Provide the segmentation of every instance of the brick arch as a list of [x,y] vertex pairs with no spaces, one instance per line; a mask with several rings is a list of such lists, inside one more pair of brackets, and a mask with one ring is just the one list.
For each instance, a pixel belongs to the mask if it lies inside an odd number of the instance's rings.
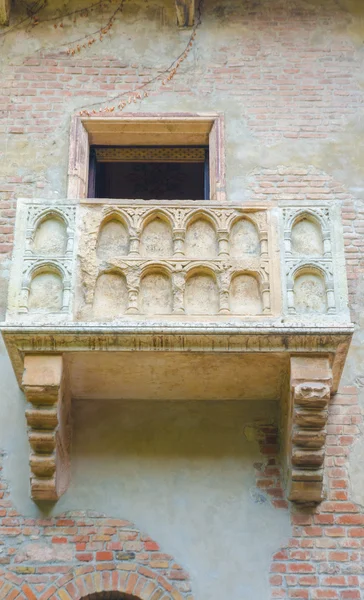
[[[7,600],[27,600],[26,596],[18,585],[8,580],[7,576],[2,577],[0,573],[0,598],[3,598]],[[16,577],[13,578],[16,579]],[[28,586],[25,587],[28,588]]]
[[122,592],[108,591],[104,592],[98,592],[94,594],[91,594],[86,597],[82,598],[82,600],[139,600],[136,596],[128,594]]
[[[80,568],[62,576],[40,595],[39,600],[183,600],[184,596],[160,574],[147,568],[138,566],[134,571],[118,570],[116,566],[102,571],[93,566],[81,568],[85,573],[79,574]],[[192,600],[190,594],[188,600]]]

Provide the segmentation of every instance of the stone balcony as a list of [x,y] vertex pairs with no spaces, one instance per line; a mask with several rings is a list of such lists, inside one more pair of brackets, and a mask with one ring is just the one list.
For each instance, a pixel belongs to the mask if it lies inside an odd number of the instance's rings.
[[206,400],[263,399],[280,401],[287,484],[291,500],[305,503],[318,502],[324,497],[324,474],[323,469],[327,405],[338,384],[352,334],[348,309],[345,266],[339,205],[328,203],[230,204],[189,201],[154,202],[87,199],[51,201],[28,199],[19,200],[7,316],[2,330],[14,370],[30,404],[26,411],[31,449],[31,489],[34,499],[57,499],[66,488],[70,431],[68,414],[71,399],[163,399]]

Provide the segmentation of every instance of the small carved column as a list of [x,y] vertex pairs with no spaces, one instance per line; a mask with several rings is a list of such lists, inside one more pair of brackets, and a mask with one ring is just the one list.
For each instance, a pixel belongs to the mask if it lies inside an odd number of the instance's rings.
[[266,231],[261,231],[260,234],[260,239],[261,255],[261,259],[265,260],[268,259],[269,255],[268,248],[268,232]]
[[225,230],[219,230],[218,233],[218,252],[219,258],[229,258],[229,232]]
[[326,424],[332,383],[332,375],[328,357],[298,357],[291,357],[291,379],[290,383],[291,395],[292,416],[290,441],[291,451],[291,465],[289,499],[300,504],[314,504],[323,501],[323,469],[325,454]]
[[72,258],[74,245],[74,232],[73,228],[69,227],[67,227],[67,240],[66,255],[71,258]]
[[140,270],[138,266],[134,268],[129,270],[127,274],[128,300],[128,306],[126,312],[129,314],[137,314],[139,311],[139,292],[141,275]]
[[126,312],[129,314],[137,314],[139,311],[139,287],[129,287],[128,290],[128,306]]
[[26,415],[28,426],[28,437],[31,448],[30,461],[31,475],[30,479],[31,489],[31,497],[36,500],[57,500],[68,487],[69,475],[70,417],[70,398],[66,388],[62,355],[27,355],[24,360],[23,389],[29,405],[26,411]]
[[185,279],[185,275],[180,269],[173,274],[173,293],[174,297],[173,308],[173,312],[177,314],[184,314],[185,310],[184,305]]
[[331,239],[330,232],[329,230],[325,230],[324,232],[323,230],[323,239],[324,251],[324,255],[327,256],[331,257],[332,248],[331,247]]
[[270,301],[270,287],[269,282],[263,282],[261,286],[262,299],[263,303],[263,313],[270,313],[271,308]]
[[173,248],[174,256],[177,257],[183,257],[185,253],[184,245],[185,243],[185,230],[183,229],[174,229],[173,234]]
[[219,289],[220,287],[219,296],[219,314],[230,314],[229,293],[229,289],[231,278],[230,271],[226,270],[220,273],[219,280]]
[[130,231],[130,237],[129,256],[132,257],[139,257],[140,236],[140,232],[132,229]]
[[327,312],[330,314],[334,314],[336,311],[335,295],[334,282],[332,278],[328,278],[327,282],[326,283],[327,305]]
[[20,296],[19,309],[19,313],[27,313],[28,311],[28,304],[30,292],[30,280],[27,279],[27,280],[23,282]]

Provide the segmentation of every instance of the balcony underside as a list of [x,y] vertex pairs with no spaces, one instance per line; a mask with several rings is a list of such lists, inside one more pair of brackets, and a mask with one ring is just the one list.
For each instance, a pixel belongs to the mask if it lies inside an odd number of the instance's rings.
[[[105,325],[63,326],[39,329],[28,326],[5,326],[2,331],[20,386],[24,368],[24,356],[28,354],[63,354],[69,371],[71,396],[77,398],[100,398],[207,399],[279,399],[282,379],[289,376],[289,358],[294,355],[319,356],[328,355],[332,372],[332,393],[336,392],[353,332],[351,327],[310,329],[306,328],[263,327],[261,322],[257,327],[202,324],[183,326],[171,323],[157,324],[135,324],[113,327]],[[196,392],[188,383],[196,379]]]
[[330,396],[336,391],[352,335],[351,327],[323,330],[264,328],[260,322],[259,328],[201,325],[184,327],[168,324],[115,327],[106,326],[60,327],[39,330],[28,327],[4,327],[3,333],[11,360],[28,401],[26,413],[30,446],[31,494],[35,500],[56,500],[68,487],[70,432],[70,410],[72,399],[96,399],[102,401],[115,399],[140,400],[255,400],[272,400],[280,403],[282,419],[282,451],[287,479],[288,496],[292,501],[307,505],[319,502],[324,498],[324,469],[326,426]]

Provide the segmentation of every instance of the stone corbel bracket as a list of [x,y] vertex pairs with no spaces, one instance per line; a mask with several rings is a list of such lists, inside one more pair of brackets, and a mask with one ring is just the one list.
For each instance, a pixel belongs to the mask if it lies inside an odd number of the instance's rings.
[[30,460],[31,478],[30,476],[31,496],[34,500],[43,500],[54,501],[58,499],[68,486],[69,468],[70,424],[70,399],[68,395],[62,355],[26,355],[24,360],[23,389],[27,400],[29,404],[26,413],[28,428],[28,436],[31,449]]
[[0,26],[9,24],[10,10],[10,0],[0,0]]
[[182,28],[191,27],[194,25],[195,15],[195,0],[175,0],[176,13],[177,17],[177,23],[178,27]]
[[292,416],[290,445],[291,449],[291,457],[289,491],[289,499],[294,502],[307,505],[319,503],[324,499],[324,471],[326,428],[329,404],[332,386],[332,374],[328,357],[293,357],[291,359],[291,372],[290,387]]

